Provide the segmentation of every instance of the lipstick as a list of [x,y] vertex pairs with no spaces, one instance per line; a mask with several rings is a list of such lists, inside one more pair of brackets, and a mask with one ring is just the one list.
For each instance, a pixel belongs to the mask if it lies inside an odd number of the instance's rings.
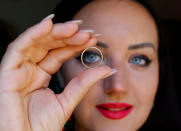
[[132,111],[133,107],[132,105],[125,103],[105,103],[103,104],[97,105],[96,108],[103,116],[109,119],[121,119],[125,117]]

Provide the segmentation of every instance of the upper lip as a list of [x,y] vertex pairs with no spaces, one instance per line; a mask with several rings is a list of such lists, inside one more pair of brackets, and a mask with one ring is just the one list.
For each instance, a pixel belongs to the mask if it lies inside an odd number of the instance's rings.
[[133,107],[132,105],[125,103],[106,103],[102,104],[96,105],[97,110],[104,116],[109,119],[121,119],[125,117],[132,111]]
[[96,107],[108,109],[119,109],[126,108],[130,108],[133,106],[127,103],[102,103],[104,104],[100,104],[96,106]]

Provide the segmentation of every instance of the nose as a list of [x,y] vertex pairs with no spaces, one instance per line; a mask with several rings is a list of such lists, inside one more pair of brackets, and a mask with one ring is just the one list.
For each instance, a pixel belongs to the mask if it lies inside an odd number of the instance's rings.
[[122,71],[118,69],[117,68],[117,72],[113,75],[103,80],[103,84],[104,92],[108,95],[115,95],[121,97],[119,96],[125,95],[128,91],[129,87],[128,76],[127,76],[128,74],[123,71]]

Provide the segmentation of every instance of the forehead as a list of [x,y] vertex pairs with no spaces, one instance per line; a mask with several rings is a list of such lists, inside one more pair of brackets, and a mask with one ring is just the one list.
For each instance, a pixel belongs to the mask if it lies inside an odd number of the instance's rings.
[[82,9],[78,12],[74,19],[82,19],[83,23],[80,27],[80,28],[85,29],[94,29],[97,33],[101,33],[104,37],[104,41],[106,38],[109,42],[109,37],[112,40],[118,41],[122,40],[123,42],[129,40],[131,44],[132,43],[139,42],[152,42],[157,47],[158,42],[158,38],[157,29],[154,20],[146,9],[137,3],[127,0],[99,0],[101,1],[96,1],[89,4]]

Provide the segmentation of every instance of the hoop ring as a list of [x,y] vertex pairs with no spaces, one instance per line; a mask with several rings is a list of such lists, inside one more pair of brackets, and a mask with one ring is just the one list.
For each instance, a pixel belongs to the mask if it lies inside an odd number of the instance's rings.
[[81,61],[84,67],[89,68],[93,68],[95,67],[90,67],[85,64],[83,60],[83,56],[85,52],[89,49],[96,49],[98,52],[99,50],[99,52],[101,55],[101,61],[97,66],[101,65],[103,62],[103,55],[101,51],[101,50],[96,47],[89,47],[87,48],[82,52],[81,57]]

